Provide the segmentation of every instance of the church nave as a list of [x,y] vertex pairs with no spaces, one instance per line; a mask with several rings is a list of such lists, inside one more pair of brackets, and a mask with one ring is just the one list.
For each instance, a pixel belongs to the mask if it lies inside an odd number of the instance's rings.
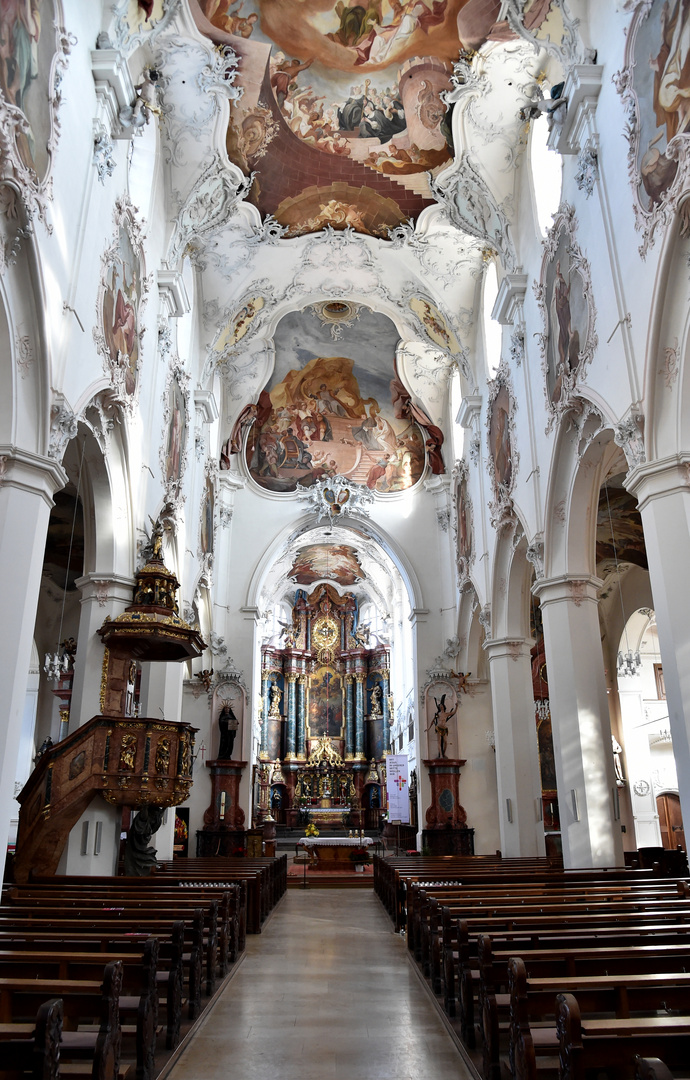
[[463,1080],[471,1075],[408,960],[404,940],[391,931],[391,925],[373,892],[347,889],[305,890],[289,890],[260,936],[249,936],[244,960],[169,1075],[170,1080],[263,1080],[274,1075],[286,1080],[426,1080]]

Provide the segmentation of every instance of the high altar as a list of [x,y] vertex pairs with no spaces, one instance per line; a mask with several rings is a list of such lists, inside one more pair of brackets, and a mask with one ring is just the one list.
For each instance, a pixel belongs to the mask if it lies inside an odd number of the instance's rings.
[[299,810],[309,810],[311,820],[322,825],[343,825],[353,810],[358,814],[357,824],[376,825],[385,803],[385,757],[389,751],[390,731],[389,653],[386,647],[369,648],[368,631],[358,626],[357,599],[350,593],[341,596],[331,584],[320,584],[308,595],[302,588],[296,591],[291,624],[284,632],[283,648],[265,647],[262,653],[262,726],[259,781],[264,791],[263,817],[269,806],[275,819],[296,825]]

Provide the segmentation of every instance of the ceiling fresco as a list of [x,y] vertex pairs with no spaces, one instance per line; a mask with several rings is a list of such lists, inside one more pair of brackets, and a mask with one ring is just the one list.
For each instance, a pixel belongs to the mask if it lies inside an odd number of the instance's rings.
[[262,487],[275,492],[290,492],[326,476],[342,475],[377,492],[388,493],[408,489],[422,477],[426,461],[425,441],[418,423],[408,417],[398,418],[395,407],[400,385],[396,380],[395,355],[400,335],[389,318],[355,304],[357,319],[344,329],[341,338],[334,342],[330,325],[319,304],[300,311],[291,312],[280,321],[274,339],[276,360],[273,375],[260,397],[247,443],[246,458],[250,474]]
[[199,29],[218,44],[229,44],[240,58],[237,81],[244,93],[232,103],[226,143],[229,159],[247,175],[256,174],[249,197],[263,215],[271,214],[287,229],[286,236],[298,236],[330,226],[388,238],[388,230],[415,218],[433,199],[426,174],[436,175],[453,157],[450,108],[442,97],[452,87],[450,76],[461,47],[506,35],[505,24],[494,24],[501,7],[500,0],[348,0],[189,0]]
[[334,581],[342,587],[350,587],[363,579],[365,575],[359,562],[356,550],[351,545],[339,544],[315,544],[303,547],[296,557],[288,575],[296,584],[310,586],[321,580]]

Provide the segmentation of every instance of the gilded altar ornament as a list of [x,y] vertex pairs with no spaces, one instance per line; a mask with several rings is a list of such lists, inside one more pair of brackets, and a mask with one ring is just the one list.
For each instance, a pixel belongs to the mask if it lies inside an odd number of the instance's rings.
[[319,663],[328,663],[332,657],[339,637],[339,623],[329,615],[320,615],[314,622],[312,628],[312,640],[316,648]]
[[373,757],[370,762],[369,769],[365,780],[365,784],[372,783],[379,784],[379,778],[375,760]]
[[169,770],[170,758],[170,740],[167,738],[161,738],[158,743],[155,758],[155,770],[158,775],[167,775]]
[[272,683],[270,689],[270,705],[268,715],[270,718],[281,719],[280,706],[282,695],[280,688],[276,683]]
[[182,734],[181,741],[182,752],[181,757],[181,775],[190,775],[191,760],[189,737],[186,732]]
[[135,772],[137,741],[136,736],[127,733],[122,736],[119,763],[119,772]]

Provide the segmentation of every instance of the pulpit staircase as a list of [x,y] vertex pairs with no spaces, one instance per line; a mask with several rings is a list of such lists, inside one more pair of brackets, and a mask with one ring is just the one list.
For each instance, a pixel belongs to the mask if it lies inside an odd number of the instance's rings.
[[13,873],[16,883],[26,883],[31,874],[51,876],[55,874],[70,832],[93,799],[99,794],[111,805],[139,807],[148,804],[163,807],[177,805],[187,798],[192,784],[191,769],[195,729],[186,724],[143,718],[138,719],[99,715],[44,752],[18,797],[20,803],[19,826]]

